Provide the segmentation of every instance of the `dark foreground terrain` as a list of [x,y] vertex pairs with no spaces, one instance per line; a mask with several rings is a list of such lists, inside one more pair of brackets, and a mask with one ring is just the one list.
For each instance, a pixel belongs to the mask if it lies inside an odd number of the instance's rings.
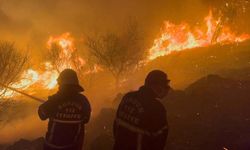
[[[196,81],[183,91],[173,91],[169,94],[168,101],[163,104],[167,107],[170,131],[166,150],[222,150],[226,149],[233,150],[250,150],[250,144],[250,81],[243,81],[228,79],[215,75],[210,75]],[[112,123],[119,98],[118,97],[114,103],[114,108],[109,108],[103,109],[97,117],[96,116],[88,126],[85,144],[87,150],[111,150],[113,141],[112,136]],[[0,146],[0,150],[41,150],[43,139],[39,138],[33,141],[21,140],[9,146]]]

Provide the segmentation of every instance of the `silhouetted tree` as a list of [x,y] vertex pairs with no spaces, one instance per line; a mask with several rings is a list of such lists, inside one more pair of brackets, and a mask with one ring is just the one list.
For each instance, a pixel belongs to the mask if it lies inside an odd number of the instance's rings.
[[[0,43],[0,83],[7,85],[7,86],[14,82],[18,79],[24,68],[25,64],[27,61],[27,56],[28,55],[24,54],[14,46],[14,43],[6,42],[7,41],[3,41],[1,42]],[[0,86],[0,96],[5,92],[5,88],[4,88]]]
[[110,32],[106,33],[106,34],[93,37],[87,37],[86,44],[89,49],[90,54],[96,58],[99,65],[108,70],[112,74],[116,81],[117,88],[122,77],[126,76],[126,73],[130,73],[137,69],[143,59],[144,55],[144,39],[138,25],[136,21],[129,20],[125,26],[123,31],[121,34]]

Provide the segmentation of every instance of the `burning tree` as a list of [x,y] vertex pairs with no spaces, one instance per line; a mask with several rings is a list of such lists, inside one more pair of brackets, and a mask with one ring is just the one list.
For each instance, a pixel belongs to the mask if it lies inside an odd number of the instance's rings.
[[52,64],[55,70],[56,69],[59,73],[60,71],[60,67],[62,63],[63,60],[61,59],[60,58],[61,47],[57,44],[55,43],[53,43],[50,48],[49,51],[48,59],[49,59]]
[[48,41],[47,44],[49,51],[47,66],[51,66],[48,68],[51,68],[57,72],[57,76],[63,69],[69,68],[73,69],[77,72],[79,77],[81,81],[85,83],[88,82],[90,87],[91,86],[91,82],[94,73],[98,72],[100,68],[89,59],[86,59],[86,57],[81,57],[81,56],[78,50],[75,46],[74,41],[74,39],[69,32],[67,32],[57,36],[51,36]]
[[[22,72],[27,61],[27,55],[22,54],[14,45],[14,43],[6,42],[2,41],[1,43],[0,41],[0,83],[8,86],[9,85],[17,80]],[[2,96],[5,92],[5,88],[1,87],[0,90],[0,96]]]
[[87,37],[86,44],[89,49],[90,54],[96,58],[99,65],[105,68],[112,74],[116,81],[116,86],[118,86],[122,77],[123,77],[129,72],[136,70],[139,66],[144,57],[145,52],[144,49],[144,40],[142,35],[139,29],[137,22],[130,20],[126,25],[123,32],[121,34],[115,33],[110,32],[103,35],[92,37]]
[[49,52],[48,58],[54,68],[55,69],[59,72],[58,73],[62,71],[63,69],[70,68],[74,69],[78,72],[81,73],[86,70],[85,63],[86,65],[85,60],[82,59],[77,52],[77,49],[74,47],[73,42],[73,38],[71,37],[69,33],[65,33],[60,36],[56,37],[50,37],[50,38],[47,44],[48,44]]
[[54,69],[55,69],[59,72],[66,68],[72,68],[79,72],[83,69],[83,65],[82,64],[84,60],[81,61],[79,55],[78,57],[77,51],[71,52],[73,53],[66,54],[62,54],[64,50],[59,44],[55,43],[54,43],[50,46],[52,47],[48,50],[50,51],[48,57],[48,58],[52,65]]

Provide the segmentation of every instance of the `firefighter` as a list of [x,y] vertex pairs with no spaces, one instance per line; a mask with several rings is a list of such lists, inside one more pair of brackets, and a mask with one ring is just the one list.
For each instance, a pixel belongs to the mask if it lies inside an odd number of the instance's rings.
[[85,96],[81,94],[84,90],[79,84],[78,78],[76,72],[70,69],[66,69],[61,72],[57,80],[59,87],[59,91],[55,94],[47,98],[49,99],[39,107],[38,112],[40,119],[43,120],[49,119],[48,128],[45,139],[44,150],[81,150],[83,146],[84,134],[84,125],[89,122],[91,111],[90,105],[88,100]]
[[113,150],[162,150],[164,149],[168,133],[168,126],[166,114],[166,110],[160,100],[165,99],[165,98],[170,88],[169,84],[170,80],[168,80],[167,75],[163,71],[157,70],[153,70],[146,77],[144,85],[138,91],[127,93],[123,98],[118,108],[116,116],[114,123],[114,135],[115,141],[114,145]]

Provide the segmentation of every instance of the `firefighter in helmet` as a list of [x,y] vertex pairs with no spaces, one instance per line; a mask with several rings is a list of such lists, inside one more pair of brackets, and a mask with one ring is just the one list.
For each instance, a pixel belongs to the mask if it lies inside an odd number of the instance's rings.
[[84,125],[89,122],[91,111],[90,105],[88,100],[85,96],[81,94],[84,90],[79,84],[78,78],[76,72],[71,69],[66,69],[61,72],[57,80],[59,85],[59,91],[55,94],[49,97],[47,101],[40,106],[38,112],[40,119],[43,120],[49,119],[48,128],[45,139],[44,150],[81,150],[83,146],[84,134]]
[[128,93],[124,96],[118,108],[116,116],[114,123],[114,135],[115,141],[114,145],[113,150],[163,150],[165,146],[168,133],[168,126],[167,122],[166,111],[162,103],[161,104],[161,99],[164,99],[168,92],[170,88],[169,84],[170,80],[168,80],[167,75],[163,71],[157,70],[152,70],[147,76],[145,80],[145,84],[137,91]]

